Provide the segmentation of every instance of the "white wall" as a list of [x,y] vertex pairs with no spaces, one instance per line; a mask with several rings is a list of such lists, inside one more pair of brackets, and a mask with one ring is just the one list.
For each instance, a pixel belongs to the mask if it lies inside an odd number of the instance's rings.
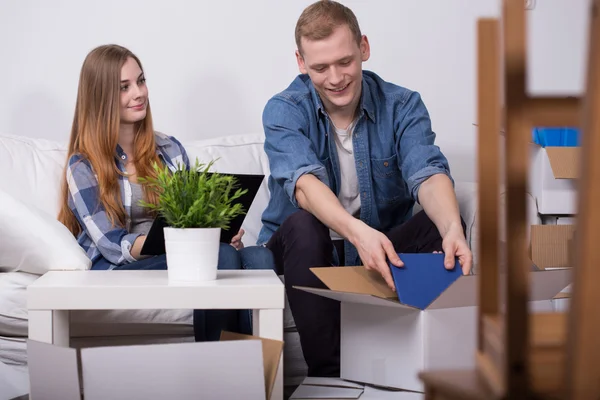
[[[97,45],[112,42],[128,47],[141,58],[146,70],[156,128],[186,141],[223,135],[262,132],[261,113],[268,98],[288,85],[297,73],[293,32],[298,15],[312,0],[157,1],[119,0],[88,1],[76,0],[0,0],[0,132],[66,141],[69,133],[80,67],[87,52]],[[499,16],[499,0],[344,0],[356,13],[364,33],[369,36],[373,56],[363,67],[379,73],[383,78],[421,92],[431,114],[439,144],[450,160],[455,178],[463,180],[475,179],[476,119],[476,18],[483,16]],[[582,87],[588,0],[536,0],[536,8],[530,12],[532,45],[530,69],[534,74],[529,86],[538,93],[579,93]]]

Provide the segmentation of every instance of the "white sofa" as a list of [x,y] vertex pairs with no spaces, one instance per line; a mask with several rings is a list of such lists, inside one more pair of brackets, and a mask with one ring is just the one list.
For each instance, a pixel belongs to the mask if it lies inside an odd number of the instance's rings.
[[[0,134],[0,189],[20,201],[34,206],[54,217],[58,209],[60,182],[66,151],[66,143]],[[192,314],[190,310],[175,311],[81,312],[72,315],[72,344],[77,345],[85,344],[136,343],[171,341],[193,341]],[[22,272],[2,272],[0,276],[0,362],[26,374],[25,338],[27,334],[26,287],[39,276]],[[268,176],[268,161],[263,149],[263,135],[241,135],[214,139],[183,142],[192,161],[197,157],[202,161],[219,158],[214,168],[220,172],[241,173],[262,173]],[[300,383],[306,371],[297,334],[291,314],[286,308],[285,319],[285,343],[284,358],[285,384],[291,387]],[[456,182],[456,190],[462,214],[467,224],[468,241],[474,251],[475,265],[477,261],[476,183]],[[248,214],[243,226],[246,231],[244,241],[246,245],[254,244],[261,226],[260,217],[268,198],[266,179]],[[53,269],[61,269],[61,265],[53,265]],[[536,219],[535,210],[532,219]]]

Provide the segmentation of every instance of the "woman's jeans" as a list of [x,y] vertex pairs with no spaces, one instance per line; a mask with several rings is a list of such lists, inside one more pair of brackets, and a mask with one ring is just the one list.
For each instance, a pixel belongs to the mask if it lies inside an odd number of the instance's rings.
[[[196,341],[219,341],[221,331],[224,330],[246,334],[252,334],[251,310],[194,310],[193,320],[195,337]],[[264,247],[256,246],[246,247],[238,251],[229,244],[221,243],[219,250],[218,270],[258,269],[274,269],[274,260],[271,251]],[[158,255],[128,264],[114,266],[102,257],[92,265],[92,270],[104,270],[108,269],[119,270],[167,270],[166,255]]]

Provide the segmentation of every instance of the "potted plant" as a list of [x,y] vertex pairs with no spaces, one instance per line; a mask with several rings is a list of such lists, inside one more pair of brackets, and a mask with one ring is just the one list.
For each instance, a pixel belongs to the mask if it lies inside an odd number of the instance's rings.
[[232,219],[246,212],[241,204],[235,201],[247,191],[238,188],[237,181],[234,176],[208,172],[216,160],[203,165],[196,159],[194,167],[187,170],[184,165],[179,165],[175,171],[171,171],[168,166],[161,167],[155,163],[153,167],[157,174],[157,178],[139,178],[140,182],[146,184],[149,189],[157,193],[158,200],[156,205],[141,200],[140,204],[152,210],[163,218],[168,226],[164,228],[166,256],[169,280],[174,281],[207,281],[216,279],[221,229],[228,229]]

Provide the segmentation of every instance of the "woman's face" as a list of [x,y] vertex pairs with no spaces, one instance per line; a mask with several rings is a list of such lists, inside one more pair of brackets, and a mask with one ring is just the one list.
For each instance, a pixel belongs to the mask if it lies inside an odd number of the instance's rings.
[[148,91],[145,78],[143,72],[140,67],[134,59],[129,57],[122,67],[121,72],[120,91],[121,107],[120,116],[122,124],[131,124],[143,120],[146,115],[148,100]]

